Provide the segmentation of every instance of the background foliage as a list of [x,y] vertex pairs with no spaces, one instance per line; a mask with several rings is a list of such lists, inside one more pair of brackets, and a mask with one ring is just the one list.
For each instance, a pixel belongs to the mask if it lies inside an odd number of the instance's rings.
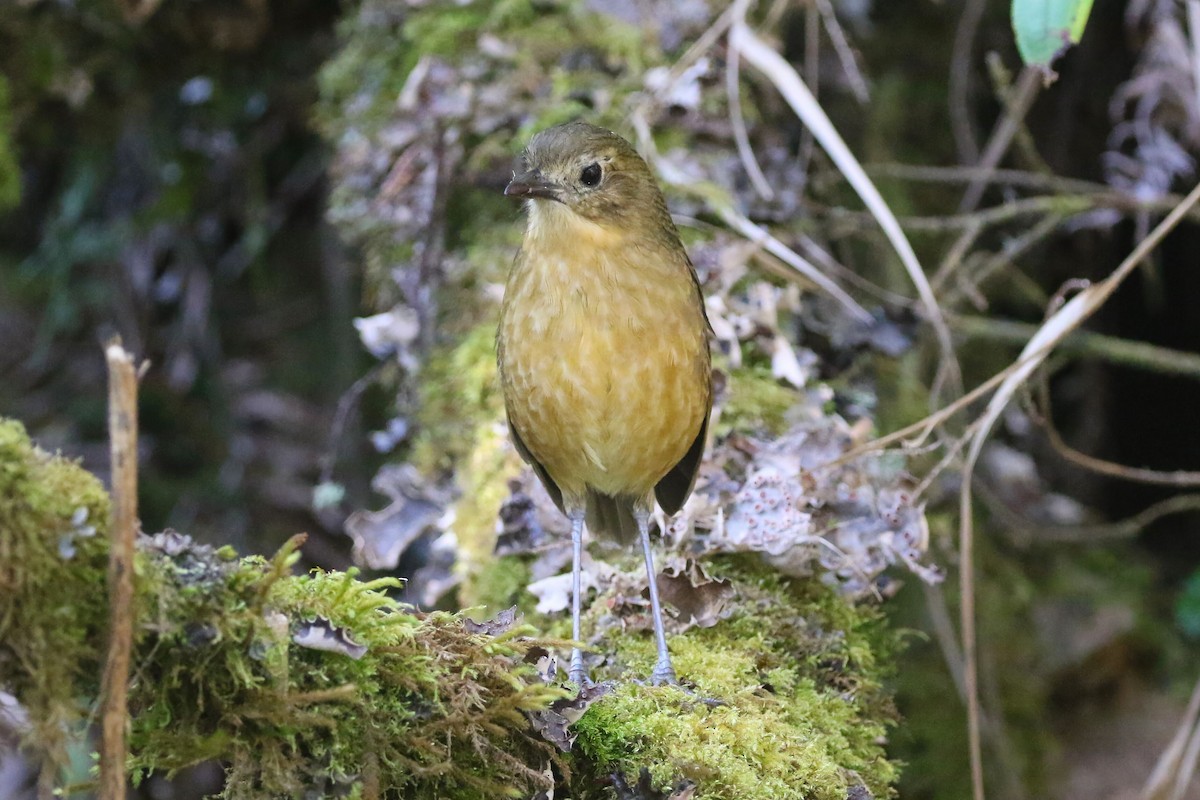
[[[742,64],[737,103],[726,92],[728,51],[719,36],[679,94],[657,95],[654,86],[718,18],[717,3],[429,2],[118,1],[32,2],[6,5],[0,31],[0,413],[23,420],[43,448],[61,448],[104,475],[103,374],[98,342],[114,331],[156,364],[143,388],[143,517],[147,531],[175,526],[210,542],[270,553],[296,530],[309,530],[308,562],[346,567],[354,535],[360,551],[388,509],[420,521],[401,531],[390,570],[417,577],[410,598],[449,603],[524,600],[536,561],[526,553],[489,572],[497,512],[518,469],[492,424],[498,409],[490,383],[490,315],[521,230],[518,214],[499,194],[520,144],[537,128],[582,114],[634,136],[639,113],[708,294],[722,301],[723,445],[770,442],[804,414],[834,412],[876,434],[899,429],[929,412],[936,355],[905,276],[868,215],[769,82]],[[1046,89],[1021,74],[1006,2],[811,2],[757,6],[751,21],[804,76],[909,233],[950,320],[967,388],[1008,366],[1070,280],[1100,280],[1194,180],[1200,121],[1185,4],[1160,0],[1097,0],[1080,44],[1055,64],[1060,79]],[[1051,418],[1072,447],[1128,464],[1195,470],[1197,371],[1185,368],[1200,346],[1194,303],[1199,242],[1194,214],[1092,322],[1092,333],[1156,346],[1169,371],[1117,356],[1111,339],[1080,339],[1050,366],[1051,410],[1014,404],[977,474],[981,667],[989,787],[996,797],[1096,797],[1138,791],[1182,714],[1195,649],[1196,504],[1180,489],[1098,475],[1064,454],[1040,423]],[[908,763],[900,789],[906,797],[965,797],[969,789],[957,684],[954,470],[942,451],[905,453],[926,494],[932,559],[951,575],[941,590],[910,579],[885,606],[894,623],[916,629],[893,682],[905,722],[890,738],[891,753]],[[833,274],[876,320],[866,331],[850,326],[811,285],[734,234],[721,208],[730,206]],[[1007,109],[1019,120],[997,175],[966,203],[988,140]],[[735,106],[772,196],[763,196],[735,142]],[[376,314],[384,334],[368,356],[350,321]],[[786,344],[804,377],[775,361]]]

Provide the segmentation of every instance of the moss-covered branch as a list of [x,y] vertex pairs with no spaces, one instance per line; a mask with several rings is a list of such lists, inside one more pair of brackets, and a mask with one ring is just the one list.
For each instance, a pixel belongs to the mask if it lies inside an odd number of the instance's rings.
[[[294,796],[308,789],[344,782],[404,791],[411,797],[500,797],[548,784],[540,768],[555,760],[553,748],[530,729],[523,712],[545,707],[564,693],[540,681],[523,657],[536,642],[520,627],[498,636],[470,632],[456,614],[416,614],[389,599],[384,590],[399,583],[391,579],[363,583],[352,573],[290,574],[297,557],[293,543],[269,561],[256,557],[238,559],[172,532],[141,538],[138,555],[138,630],[130,692],[130,773],[135,780],[152,770],[175,770],[213,758],[229,764],[227,798]],[[18,422],[0,423],[0,687],[14,694],[30,713],[29,741],[48,756],[52,768],[88,716],[103,671],[106,541],[102,534],[108,501],[98,481],[75,464],[32,448]]]
[[[130,689],[130,774],[135,781],[156,770],[173,771],[209,759],[228,765],[227,798],[293,797],[312,790],[342,789],[363,797],[478,798],[526,796],[555,784],[581,798],[611,795],[611,776],[649,775],[646,785],[669,788],[691,780],[697,798],[843,798],[856,786],[885,797],[896,774],[880,746],[892,713],[879,679],[877,645],[890,639],[873,613],[855,608],[819,585],[766,577],[748,562],[717,562],[733,602],[721,622],[673,637],[672,648],[688,686],[651,688],[628,679],[645,673],[653,657],[650,637],[632,619],[619,580],[591,606],[591,629],[615,630],[602,616],[625,613],[627,634],[609,633],[593,649],[606,654],[593,673],[613,680],[584,698],[542,677],[547,655],[563,642],[534,638],[530,626],[476,625],[454,613],[418,614],[387,597],[394,579],[364,582],[351,573],[292,574],[298,539],[268,560],[201,545],[176,532],[141,537],[137,557],[137,629]],[[74,463],[35,448],[17,421],[0,423],[0,689],[13,694],[29,713],[28,745],[45,756],[50,776],[90,718],[103,670],[107,497],[98,481]]]

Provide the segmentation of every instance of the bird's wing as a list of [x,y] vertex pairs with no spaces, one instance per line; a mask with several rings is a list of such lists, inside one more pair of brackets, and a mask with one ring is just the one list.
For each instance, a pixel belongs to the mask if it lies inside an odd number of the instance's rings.
[[692,491],[703,455],[705,447],[709,413],[706,413],[702,424],[696,438],[683,457],[655,486],[655,495],[659,504],[667,515],[672,515],[679,511]]
[[684,251],[684,257],[687,269],[690,275],[698,299],[700,311],[705,323],[705,331],[707,335],[715,336],[711,323],[707,316],[706,304],[701,285],[695,268],[689,256]]
[[[674,515],[686,501],[693,488],[703,456],[706,442],[707,430],[712,401],[711,382],[709,388],[708,409],[695,439],[683,457],[655,486],[655,496],[666,514]],[[704,297],[697,273],[689,257],[680,245],[680,250],[683,254],[686,268],[693,283],[700,311],[706,328],[705,335],[712,335],[713,329],[708,319]]]
[[526,446],[509,416],[508,423],[511,439],[520,455],[532,468],[546,489],[549,495],[559,510],[565,513],[562,494],[561,490],[550,476],[546,470],[534,457]]

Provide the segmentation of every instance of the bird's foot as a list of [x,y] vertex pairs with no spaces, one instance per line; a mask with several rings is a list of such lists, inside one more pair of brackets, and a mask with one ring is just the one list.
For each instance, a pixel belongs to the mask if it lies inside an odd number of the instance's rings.
[[651,685],[655,686],[666,685],[678,685],[678,679],[670,661],[659,661],[655,666],[651,674],[650,681]]

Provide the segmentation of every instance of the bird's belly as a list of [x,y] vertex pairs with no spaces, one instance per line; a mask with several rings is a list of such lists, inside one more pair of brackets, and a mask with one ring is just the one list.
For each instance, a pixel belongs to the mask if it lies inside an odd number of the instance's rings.
[[610,304],[567,302],[502,320],[504,391],[510,418],[531,453],[566,494],[581,497],[587,487],[609,495],[645,495],[685,454],[699,431],[708,406],[706,343],[699,310],[684,303],[647,304],[643,298],[637,305]]

